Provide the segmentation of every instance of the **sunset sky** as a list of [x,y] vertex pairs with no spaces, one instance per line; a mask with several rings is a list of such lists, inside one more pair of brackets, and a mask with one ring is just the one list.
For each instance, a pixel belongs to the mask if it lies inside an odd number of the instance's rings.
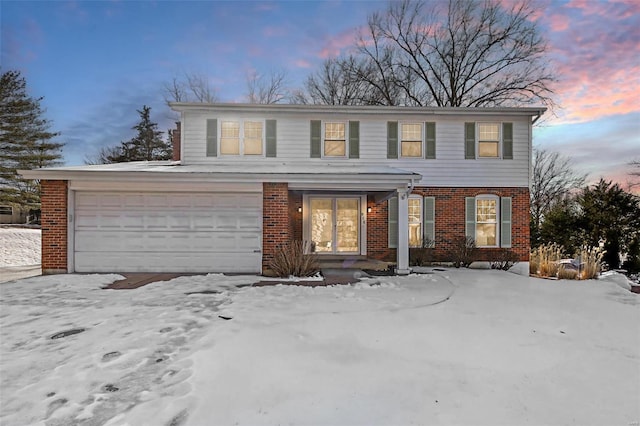
[[[220,100],[226,102],[242,102],[246,93],[246,75],[252,72],[287,71],[289,87],[299,87],[309,73],[317,69],[324,59],[345,52],[352,46],[357,27],[365,23],[368,13],[386,8],[386,2],[368,1],[295,1],[247,2],[202,1],[194,2],[155,1],[28,2],[1,0],[0,5],[0,63],[2,72],[13,69],[22,71],[32,96],[42,96],[47,118],[53,120],[53,129],[62,133],[60,140],[65,142],[64,159],[67,165],[82,164],[86,155],[93,155],[102,145],[114,145],[133,136],[131,128],[139,118],[135,110],[145,105],[152,106],[152,117],[163,131],[171,127],[173,118],[163,101],[163,84],[186,72],[207,75]],[[627,184],[630,160],[640,158],[640,1],[606,1],[584,0],[560,1],[540,0],[535,2],[538,22],[550,45],[550,58],[560,80],[555,87],[558,110],[534,130],[534,145],[571,157],[576,170],[588,173],[590,182],[603,177]]]

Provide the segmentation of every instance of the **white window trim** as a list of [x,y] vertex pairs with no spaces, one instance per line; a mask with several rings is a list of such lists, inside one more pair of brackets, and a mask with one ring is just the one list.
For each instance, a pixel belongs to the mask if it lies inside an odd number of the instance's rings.
[[477,233],[478,225],[477,216],[478,200],[494,200],[496,203],[496,245],[477,245],[478,248],[500,248],[500,230],[501,220],[500,201],[500,197],[496,195],[492,194],[480,194],[475,197],[474,212],[475,232],[474,239],[477,244]]
[[[425,143],[425,128],[426,124],[422,121],[399,121],[398,138],[398,159],[424,159],[425,157],[426,144]],[[421,156],[402,156],[402,127],[406,124],[421,124],[421,133],[420,131],[421,139]]]
[[[476,132],[475,130],[476,138],[475,144],[476,152],[476,159],[487,160],[495,160],[502,159],[502,151],[503,139],[502,131],[503,123],[499,121],[485,121],[481,122],[476,122]],[[480,156],[480,124],[497,124],[498,128],[498,138],[497,157]]]
[[[321,158],[334,159],[349,159],[349,122],[341,120],[332,120],[324,121],[323,119],[321,129]],[[325,146],[326,128],[326,124],[335,124],[333,123],[343,124],[345,131],[345,156],[329,156],[325,155]]]
[[[409,201],[414,200],[420,200],[420,233],[421,233],[420,237],[421,241],[420,240],[420,245],[416,246],[412,246],[410,236],[409,234],[409,248],[421,248],[423,244],[424,240],[424,197],[420,195],[413,194],[409,196]],[[407,214],[407,219],[409,216]],[[419,157],[414,157],[417,158]]]
[[[262,158],[266,157],[266,119],[241,118],[218,118],[219,122],[217,132],[217,139],[219,157],[237,158],[241,157],[256,158]],[[244,122],[258,122],[262,124],[262,154],[244,154]],[[239,154],[222,154],[222,122],[238,122],[240,127],[239,132]]]

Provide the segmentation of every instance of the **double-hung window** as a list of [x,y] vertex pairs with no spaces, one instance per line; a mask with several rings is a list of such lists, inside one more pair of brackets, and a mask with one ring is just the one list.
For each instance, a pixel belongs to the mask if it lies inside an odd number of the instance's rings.
[[466,228],[465,235],[474,239],[478,247],[495,247],[510,248],[512,236],[512,197],[500,197],[490,194],[482,194],[475,197],[466,197]]
[[222,120],[220,132],[220,155],[263,155],[263,122],[246,120],[244,121],[238,121]]
[[346,132],[346,127],[344,122],[326,122],[324,132],[324,157],[346,157],[347,153]]
[[478,156],[482,158],[499,158],[500,133],[499,130],[500,127],[498,123],[478,123]]
[[421,247],[423,238],[422,225],[423,218],[422,207],[422,196],[411,196],[408,201],[408,217],[409,239],[409,247]]
[[423,156],[422,152],[423,146],[423,123],[401,123],[401,140],[400,144],[401,150],[401,157],[413,158],[417,157],[419,158]]

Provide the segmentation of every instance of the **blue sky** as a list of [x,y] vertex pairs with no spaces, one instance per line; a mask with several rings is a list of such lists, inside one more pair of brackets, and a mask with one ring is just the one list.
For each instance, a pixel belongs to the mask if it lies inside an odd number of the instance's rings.
[[[352,45],[357,26],[365,24],[367,15],[386,6],[387,2],[367,1],[276,1],[264,2],[184,1],[67,1],[4,1],[0,2],[0,63],[3,71],[16,68],[26,77],[31,95],[44,97],[43,105],[54,129],[62,133],[60,140],[67,143],[64,152],[66,164],[82,164],[84,157],[95,153],[100,146],[116,144],[131,137],[138,118],[136,111],[146,104],[152,107],[152,117],[164,131],[172,126],[173,117],[163,101],[163,84],[185,72],[207,75],[222,102],[241,102],[245,98],[247,73],[286,70],[290,87],[299,87],[309,73],[318,68],[323,59],[346,52]],[[572,157],[576,169],[588,173],[592,181],[601,176],[624,183],[628,177],[627,161],[640,157],[640,2],[581,0],[561,1],[537,0],[538,21],[548,38],[551,60],[561,79],[555,88],[560,109],[534,130],[534,144]]]

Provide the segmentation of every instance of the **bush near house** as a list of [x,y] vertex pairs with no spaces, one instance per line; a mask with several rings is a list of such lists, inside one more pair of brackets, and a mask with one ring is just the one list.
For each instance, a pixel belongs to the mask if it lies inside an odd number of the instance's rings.
[[306,277],[311,276],[319,272],[319,265],[317,261],[317,255],[312,254],[312,244],[308,241],[303,241],[298,240],[282,245],[276,250],[273,260],[270,262],[269,267],[276,277],[285,278],[292,276],[299,277]]
[[452,260],[453,266],[457,268],[462,267],[468,267],[475,259],[476,251],[477,249],[475,239],[467,236],[461,236],[455,238],[452,243],[452,248],[449,253],[448,257]]

